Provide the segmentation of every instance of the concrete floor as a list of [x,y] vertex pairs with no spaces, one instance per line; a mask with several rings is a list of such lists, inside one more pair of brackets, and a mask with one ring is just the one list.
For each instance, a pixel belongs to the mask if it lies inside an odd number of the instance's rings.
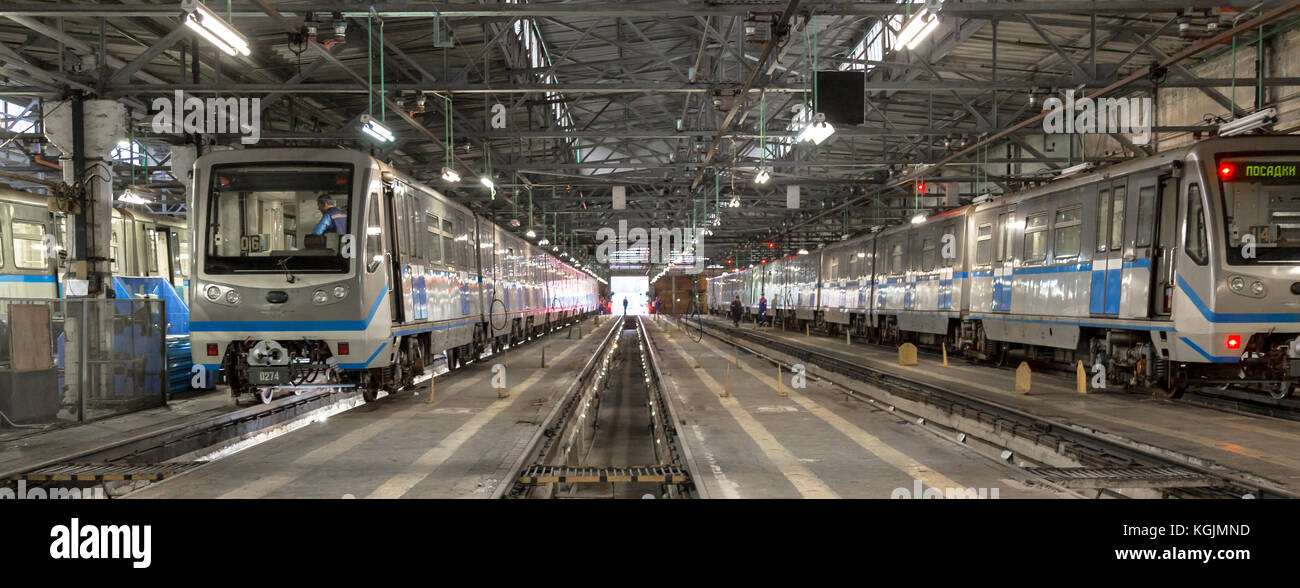
[[[566,339],[564,330],[511,351],[505,361],[509,396],[502,400],[491,385],[493,357],[436,378],[434,404],[427,404],[428,388],[386,397],[292,432],[130,495],[137,498],[488,498],[503,480],[548,412],[571,382],[566,375],[576,372],[587,361],[612,323],[606,320],[594,331],[591,319],[583,323],[583,338]],[[543,345],[549,368],[540,368]]]
[[844,339],[763,328],[764,334],[869,363],[872,367],[957,390],[1061,422],[1075,424],[1213,462],[1263,478],[1280,487],[1300,491],[1300,456],[1296,456],[1300,440],[1300,423],[1269,417],[1243,414],[1122,391],[1093,391],[1087,394],[1076,393],[1074,376],[1049,372],[1034,372],[1029,395],[1014,392],[1015,369],[971,363],[953,356],[947,367],[931,356],[921,355],[919,366],[899,367],[895,350],[865,343],[846,344]]
[[917,488],[954,489],[984,489],[988,496],[996,489],[998,498],[1049,498],[1065,496],[1046,488],[1027,486],[1012,478],[1014,471],[953,442],[940,438],[872,405],[853,400],[845,402],[842,392],[826,382],[808,381],[805,389],[791,389],[791,372],[784,372],[782,388],[789,396],[778,396],[775,365],[742,352],[737,367],[734,352],[708,337],[696,342],[662,322],[651,327],[671,393],[678,407],[679,433],[685,437],[703,471],[697,474],[697,484],[703,483],[710,498],[882,498],[917,494]]

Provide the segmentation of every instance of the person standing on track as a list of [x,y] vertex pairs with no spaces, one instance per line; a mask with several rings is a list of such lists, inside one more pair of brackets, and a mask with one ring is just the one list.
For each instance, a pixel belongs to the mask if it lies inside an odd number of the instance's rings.
[[743,307],[739,295],[731,302],[730,307],[733,323],[737,328],[740,323]]
[[759,325],[766,325],[767,317],[766,319],[767,300],[764,294],[760,299],[758,309],[758,319],[757,321]]
[[625,296],[623,300],[623,313],[626,317],[628,305],[629,302],[627,297]]

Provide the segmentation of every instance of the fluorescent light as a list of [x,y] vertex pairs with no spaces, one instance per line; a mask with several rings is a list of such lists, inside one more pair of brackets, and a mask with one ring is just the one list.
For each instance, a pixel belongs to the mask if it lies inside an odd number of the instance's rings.
[[394,138],[392,131],[368,114],[362,114],[359,119],[361,123],[361,130],[378,142],[383,143],[393,142]]
[[549,245],[550,244],[549,240],[544,237],[542,239],[538,241],[538,245],[541,246]]
[[1273,124],[1276,120],[1276,108],[1268,108],[1223,124],[1219,127],[1218,135],[1222,137],[1232,136],[1244,133]]
[[796,142],[812,142],[819,145],[827,138],[835,132],[835,128],[829,123],[825,122],[825,117],[823,113],[816,113],[812,121],[804,127],[796,137]]
[[919,213],[911,218],[911,224],[920,224],[926,222],[926,214]]
[[804,249],[805,248],[800,248],[797,253],[797,255],[806,255],[809,253],[808,250]]
[[453,169],[449,167],[443,167],[441,178],[445,181],[455,183],[460,182],[461,179],[459,174]]
[[1067,177],[1085,171],[1092,169],[1096,165],[1091,162],[1087,162],[1076,165],[1060,170],[1060,171],[1057,177],[1060,178]]
[[119,202],[127,204],[141,204],[139,205],[149,204],[153,202],[152,200],[139,195],[130,190],[126,190],[118,199]]
[[482,185],[489,188],[494,188],[494,184],[491,178],[485,175],[481,176],[479,180]]
[[939,23],[938,17],[929,11],[928,7],[923,8],[904,25],[893,45],[895,51],[905,48],[910,50],[916,47],[936,29]]
[[246,56],[250,55],[250,51],[247,38],[235,31],[233,27],[208,8],[196,0],[184,0],[181,5],[183,19],[187,27],[193,30],[208,41],[229,55],[234,56],[238,54]]
[[524,235],[528,238],[535,238],[536,236],[536,232],[530,229]]
[[767,168],[761,167],[755,177],[754,182],[758,184],[765,184],[769,181],[770,177],[770,173]]

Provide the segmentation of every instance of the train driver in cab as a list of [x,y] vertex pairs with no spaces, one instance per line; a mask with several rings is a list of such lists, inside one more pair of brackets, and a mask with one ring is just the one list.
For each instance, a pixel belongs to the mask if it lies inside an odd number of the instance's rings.
[[334,199],[326,195],[322,195],[317,198],[318,209],[322,212],[322,217],[312,231],[312,235],[322,235],[331,229],[338,234],[342,235],[347,233],[347,213],[338,208]]

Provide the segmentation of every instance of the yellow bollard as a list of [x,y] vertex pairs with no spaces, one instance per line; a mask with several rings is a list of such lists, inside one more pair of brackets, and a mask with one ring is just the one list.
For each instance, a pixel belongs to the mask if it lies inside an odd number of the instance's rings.
[[1025,394],[1029,394],[1031,383],[1031,370],[1027,363],[1022,361],[1016,371],[1015,391]]
[[731,370],[731,366],[727,366],[727,368],[724,383],[724,388],[723,392],[721,396],[725,398],[730,396],[729,391],[730,374]]
[[784,390],[783,386],[782,377],[782,371],[781,366],[777,363],[777,393],[779,397],[787,397],[788,393]]
[[695,355],[695,360],[694,369],[699,369],[702,367],[701,362],[701,357],[700,353]]
[[846,330],[846,343],[847,345],[851,345],[851,332],[850,332]]
[[918,364],[916,346],[910,343],[905,343],[899,346],[899,366],[914,366]]
[[1083,361],[1078,361],[1076,371],[1076,391],[1081,394],[1087,394],[1087,378],[1086,371],[1082,362]]
[[806,336],[810,338],[810,325],[809,323],[805,323],[805,328]]
[[941,343],[942,359],[942,365],[947,366],[949,365],[948,359],[946,351],[946,343]]
[[429,382],[429,396],[425,404],[435,404],[435,382],[436,378],[431,375]]
[[541,352],[541,362],[540,367],[544,369],[548,367],[546,360],[546,353],[547,345],[543,345]]
[[508,392],[507,394],[506,389],[504,386],[500,388],[498,388],[498,397],[499,399],[503,399],[508,398]]

